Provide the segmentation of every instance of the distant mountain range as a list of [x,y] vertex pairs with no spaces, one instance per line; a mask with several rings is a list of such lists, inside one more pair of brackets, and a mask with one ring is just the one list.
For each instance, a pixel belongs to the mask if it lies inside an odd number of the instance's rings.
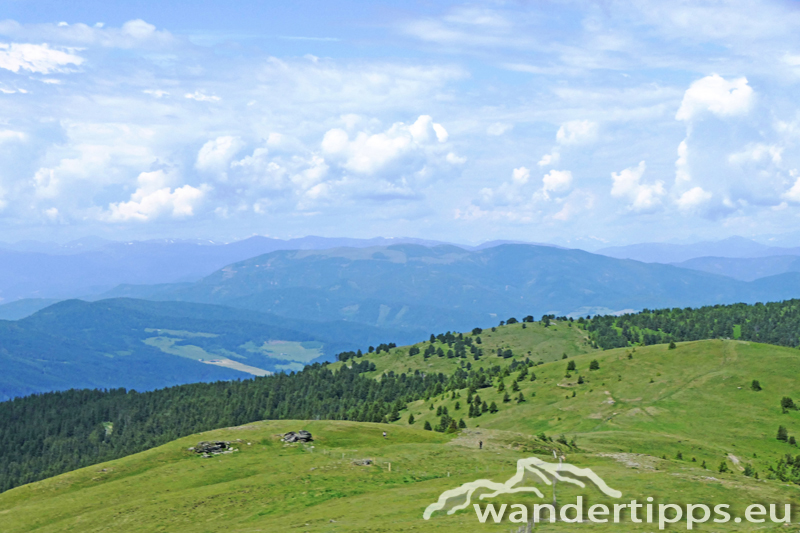
[[794,255],[779,255],[777,256],[747,258],[701,257],[673,264],[678,267],[727,276],[742,281],[753,281],[760,278],[782,274],[789,272],[800,272],[800,256]]
[[231,263],[277,250],[321,249],[345,246],[361,247],[410,242],[423,245],[435,245],[439,242],[408,238],[388,239],[361,239],[310,237],[284,240],[257,236],[227,244],[204,241],[167,240],[115,242],[91,238],[60,245],[30,241],[11,244],[0,243],[0,302],[12,302],[21,298],[60,299],[91,296],[107,291],[120,284],[151,284],[195,281]]
[[703,257],[734,258],[751,258],[775,256],[800,256],[800,247],[790,248],[768,246],[742,237],[731,237],[717,241],[707,241],[690,244],[646,243],[624,246],[608,247],[597,250],[596,253],[620,259],[632,259],[643,262],[672,264],[679,263],[693,259]]
[[[431,334],[497,325],[502,320],[549,314],[573,316],[648,308],[685,307],[742,302],[777,301],[800,296],[800,270],[793,256],[744,259],[706,258],[688,260],[684,267],[608,257],[579,250],[526,244],[499,244],[471,250],[451,245],[402,243],[383,246],[274,251],[227,264],[197,280],[177,283],[121,284],[95,297],[99,301],[24,299],[0,306],[0,315],[21,320],[0,322],[0,401],[21,394],[76,387],[126,387],[144,390],[182,383],[231,379],[299,369],[311,362],[331,359],[338,352],[387,343],[408,344],[425,339]],[[195,243],[131,244],[129,249],[146,248],[148,261],[151,271],[121,270],[138,279],[159,278],[156,263],[175,273],[195,260],[209,268],[226,255],[248,255],[255,249],[284,245],[258,239],[230,245],[202,245]],[[70,271],[54,259],[85,259],[93,254],[122,261],[126,254],[116,245],[78,254],[49,255],[52,280],[67,286],[91,279],[90,274],[109,283],[118,272],[85,271],[78,260]],[[701,269],[752,276],[759,278],[745,282]],[[26,278],[33,287],[36,273],[46,268],[32,262]],[[746,263],[767,259],[775,262],[771,266]]]
[[800,271],[800,247],[783,247],[769,246],[741,237],[732,237],[718,241],[710,241],[684,245],[660,243],[648,243],[599,249],[597,253],[621,259],[632,259],[649,263],[671,264],[679,267],[727,276],[742,281],[751,281],[764,277]]
[[424,331],[401,331],[377,328],[349,322],[319,323],[218,306],[181,302],[159,302],[124,299],[110,299],[91,303],[75,300],[60,302],[19,321],[0,321],[0,401],[27,394],[73,388],[134,388],[141,391],[185,383],[245,378],[277,371],[299,370],[306,364],[319,360],[330,360],[337,352],[362,348],[392,339],[398,343],[415,342],[424,336]]
[[122,286],[104,295],[163,300],[189,301],[223,305],[313,321],[345,320],[374,326],[437,331],[466,329],[493,324],[504,318],[547,314],[568,315],[587,308],[603,308],[612,310],[696,306],[720,303],[771,301],[800,296],[800,273],[787,273],[747,282],[673,266],[616,259],[583,251],[541,246],[507,244],[470,252],[454,246],[427,247],[409,244],[382,247],[273,252],[230,265],[192,284],[153,286]]

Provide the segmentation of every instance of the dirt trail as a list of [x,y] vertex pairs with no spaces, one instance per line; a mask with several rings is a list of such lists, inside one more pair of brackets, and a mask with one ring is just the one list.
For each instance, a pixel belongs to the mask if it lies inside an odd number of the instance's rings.
[[730,453],[729,453],[727,457],[733,462],[734,466],[736,466],[740,471],[744,471],[744,467],[741,466],[739,458],[734,455]]

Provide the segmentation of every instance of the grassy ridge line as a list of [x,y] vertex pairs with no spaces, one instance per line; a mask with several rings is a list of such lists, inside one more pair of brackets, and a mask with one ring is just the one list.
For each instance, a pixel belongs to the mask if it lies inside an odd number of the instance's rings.
[[[402,373],[412,373],[417,370],[428,373],[432,372],[450,374],[469,363],[472,369],[482,368],[487,369],[496,365],[506,366],[514,361],[529,359],[535,362],[548,362],[560,360],[566,353],[567,357],[597,351],[591,347],[588,335],[585,331],[567,321],[551,321],[550,326],[546,327],[539,322],[513,324],[484,329],[479,333],[462,333],[464,339],[470,338],[474,342],[477,337],[481,337],[481,344],[474,345],[483,350],[483,355],[477,361],[468,349],[465,358],[450,358],[433,355],[426,359],[422,353],[409,357],[409,351],[413,346],[423,352],[431,342],[425,341],[410,345],[393,348],[386,352],[364,354],[363,358],[375,364],[376,370],[364,375],[376,377],[391,371],[398,375]],[[497,349],[510,349],[514,355],[510,358],[497,357]],[[437,349],[441,348],[445,355],[451,347],[437,340],[433,345]],[[339,362],[331,364],[329,368],[336,369],[345,364],[353,364],[351,360],[345,363]]]

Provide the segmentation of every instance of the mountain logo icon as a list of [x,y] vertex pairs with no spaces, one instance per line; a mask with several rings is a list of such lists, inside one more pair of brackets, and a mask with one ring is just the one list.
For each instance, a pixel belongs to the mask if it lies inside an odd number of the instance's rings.
[[469,507],[473,499],[484,500],[507,494],[532,493],[543,500],[546,496],[530,482],[540,482],[553,487],[553,497],[555,502],[555,490],[557,482],[570,483],[584,489],[589,482],[609,497],[620,498],[623,493],[610,487],[594,472],[588,468],[582,468],[563,462],[563,455],[557,463],[548,463],[536,457],[532,457],[518,460],[516,474],[503,483],[494,482],[488,479],[481,479],[461,485],[460,487],[443,492],[435,503],[430,504],[424,511],[423,518],[427,521],[436,511],[445,511],[449,515]]

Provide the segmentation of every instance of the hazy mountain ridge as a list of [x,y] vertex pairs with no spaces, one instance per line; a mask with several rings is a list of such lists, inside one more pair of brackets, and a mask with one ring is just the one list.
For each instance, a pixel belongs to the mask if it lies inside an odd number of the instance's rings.
[[437,245],[442,243],[412,238],[382,238],[368,239],[309,237],[285,240],[256,236],[244,240],[227,243],[216,243],[212,241],[167,239],[146,241],[116,242],[93,238],[89,238],[62,245],[29,241],[12,244],[0,243],[0,302],[10,302],[24,298],[48,298],[62,299],[98,295],[122,284],[138,284],[143,285],[195,281],[229,264],[277,250],[319,249],[346,246],[354,248],[408,242],[424,245]]
[[727,276],[742,281],[751,281],[770,276],[791,272],[800,272],[800,256],[790,255],[778,255],[765,257],[743,258],[705,257],[694,258],[680,263],[674,263],[674,266]]
[[230,265],[193,284],[153,294],[153,299],[193,301],[233,306],[301,319],[339,319],[404,328],[459,329],[490,325],[508,317],[551,313],[564,315],[584,307],[623,309],[699,306],[708,304],[783,300],[800,294],[800,273],[787,273],[746,283],[725,277],[671,266],[616,259],[579,250],[527,245],[502,245],[474,252],[451,246],[425,247],[413,245],[395,245],[387,247],[330,249],[322,251],[277,251]]
[[662,263],[671,264],[680,263],[702,257],[739,258],[750,258],[776,256],[800,256],[800,247],[778,247],[765,245],[742,237],[735,236],[726,239],[715,241],[707,241],[690,244],[652,243],[643,243],[631,245],[607,247],[598,249],[596,253],[620,259],[630,259],[650,263]]

